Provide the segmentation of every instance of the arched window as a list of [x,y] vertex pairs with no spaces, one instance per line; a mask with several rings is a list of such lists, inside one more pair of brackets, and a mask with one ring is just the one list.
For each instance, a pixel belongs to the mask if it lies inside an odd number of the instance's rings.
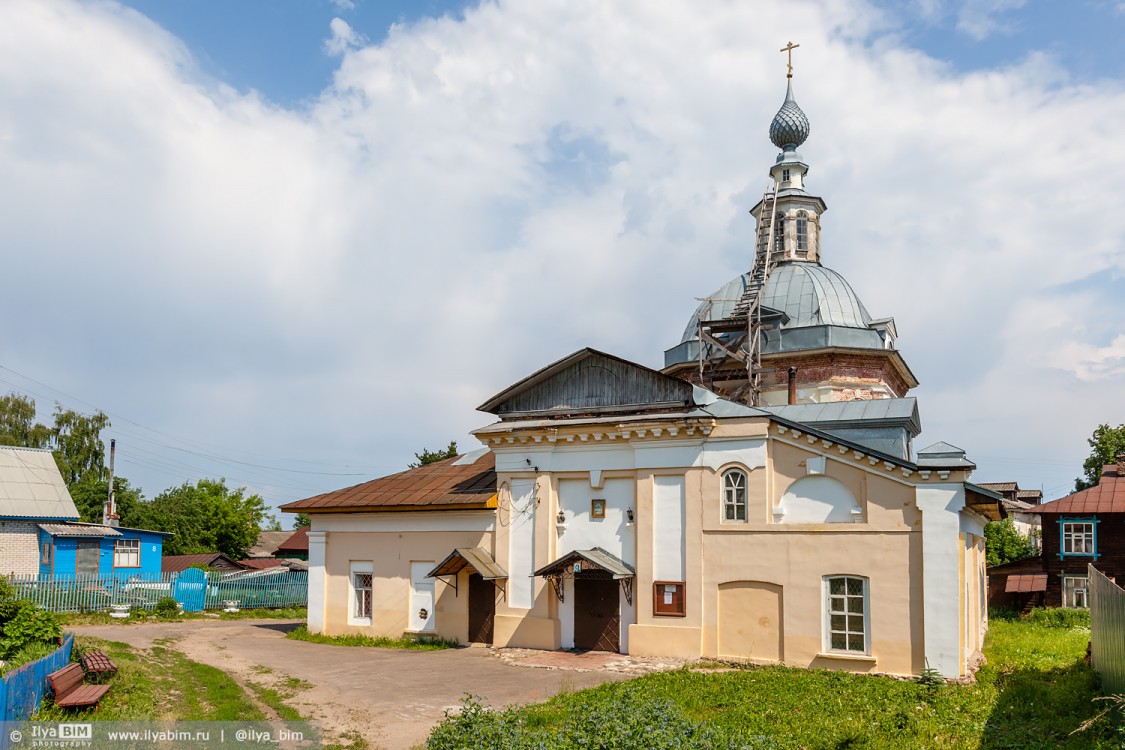
[[747,478],[746,473],[738,469],[731,469],[723,474],[723,513],[722,517],[724,521],[747,521]]
[[808,241],[808,213],[802,210],[797,213],[796,226],[796,232],[797,250],[800,252],[807,252],[809,244]]

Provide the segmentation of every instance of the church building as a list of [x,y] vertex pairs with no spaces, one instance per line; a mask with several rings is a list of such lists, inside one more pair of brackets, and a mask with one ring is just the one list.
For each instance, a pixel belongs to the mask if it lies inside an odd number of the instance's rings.
[[309,513],[309,630],[331,634],[433,635],[500,646],[602,650],[641,655],[720,658],[907,675],[932,667],[952,679],[972,672],[987,629],[984,524],[1002,517],[1001,496],[969,482],[974,465],[958,448],[941,442],[916,452],[912,443],[921,430],[917,402],[906,394],[918,384],[897,347],[894,320],[872,318],[844,277],[822,265],[824,200],[805,191],[808,167],[798,150],[810,133],[808,120],[794,99],[791,82],[769,138],[780,149],[765,197],[752,210],[759,228],[748,271],[719,288],[694,311],[679,344],[668,350],[660,372],[595,349],[581,349],[519,380],[478,407],[494,419],[474,432],[484,449],[283,506],[286,511]]

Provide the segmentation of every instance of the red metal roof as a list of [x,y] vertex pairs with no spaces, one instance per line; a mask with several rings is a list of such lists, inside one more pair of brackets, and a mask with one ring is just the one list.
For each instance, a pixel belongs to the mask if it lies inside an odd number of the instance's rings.
[[1013,592],[1020,593],[1042,591],[1046,591],[1047,574],[1015,574],[1007,576],[1005,588],[1005,592]]
[[1125,475],[1120,464],[1111,464],[1103,467],[1102,474],[1098,485],[1056,500],[1033,507],[1031,512],[1046,514],[1064,514],[1125,513]]
[[291,553],[308,552],[309,548],[307,532],[308,532],[308,527],[302,527],[295,532],[277,547],[276,553]]
[[232,567],[237,567],[238,563],[217,552],[210,553],[164,556],[161,560],[162,572],[181,572],[197,564],[212,567],[220,558]]
[[286,504],[280,507],[287,511],[316,512],[351,512],[384,510],[462,508],[487,508],[496,490],[495,455],[490,450],[472,461],[460,456],[433,463],[343,489]]
[[247,569],[266,569],[278,567],[282,567],[284,563],[280,560],[271,558],[257,558],[255,559],[248,559],[237,561],[237,565]]

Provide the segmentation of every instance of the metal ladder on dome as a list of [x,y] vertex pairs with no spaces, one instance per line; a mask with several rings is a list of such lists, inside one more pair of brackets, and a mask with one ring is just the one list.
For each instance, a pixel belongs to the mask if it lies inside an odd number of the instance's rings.
[[[701,313],[697,324],[700,344],[698,362],[700,384],[704,382],[705,364],[709,361],[704,352],[706,342],[746,365],[748,383],[731,396],[736,400],[744,394],[749,405],[759,405],[761,393],[761,339],[762,329],[760,292],[768,279],[771,269],[775,242],[777,187],[772,177],[763,196],[756,234],[755,259],[742,295],[722,327],[729,332],[740,329],[742,333],[726,343],[713,336],[716,321],[706,321]],[[746,351],[742,350],[741,344],[744,337],[748,339]],[[713,304],[708,304],[709,313]]]

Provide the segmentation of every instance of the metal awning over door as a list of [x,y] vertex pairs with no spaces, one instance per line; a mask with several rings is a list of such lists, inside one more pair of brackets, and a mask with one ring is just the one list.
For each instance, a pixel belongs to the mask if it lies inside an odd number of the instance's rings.
[[508,580],[508,574],[496,562],[488,551],[480,547],[456,548],[440,563],[428,573],[426,577],[432,577],[440,580],[457,590],[457,576],[463,569],[468,568],[479,575],[485,580],[493,581],[499,588],[499,582]]
[[601,548],[596,547],[588,550],[576,550],[566,554],[549,564],[535,571],[534,575],[547,578],[560,602],[564,600],[562,581],[568,578],[582,577],[589,578],[607,578],[619,581],[628,603],[632,604],[632,586],[635,573],[633,568],[619,558]]

